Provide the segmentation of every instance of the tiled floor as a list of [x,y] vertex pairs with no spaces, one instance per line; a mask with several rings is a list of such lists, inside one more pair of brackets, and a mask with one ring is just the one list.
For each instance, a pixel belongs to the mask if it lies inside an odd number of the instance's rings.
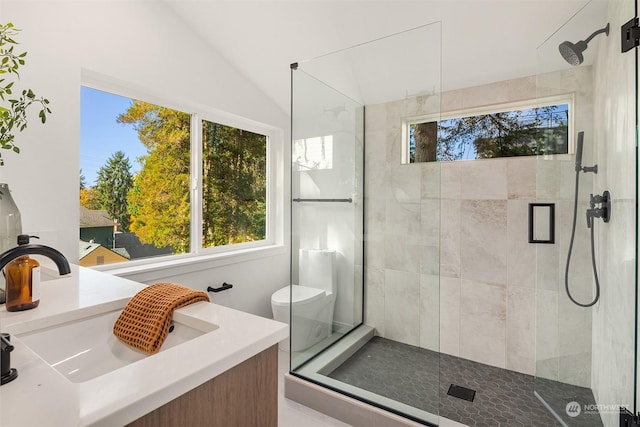
[[[566,404],[573,401],[583,404],[595,403],[591,390],[551,381],[537,382],[534,377],[419,348],[378,337],[374,338],[328,376],[375,393],[471,426],[494,427],[505,427],[530,426],[543,427],[560,425],[534,395],[534,389],[555,402],[557,412],[563,414]],[[564,417],[568,426],[602,426],[599,414],[582,413],[575,418]],[[476,390],[475,400],[471,402],[447,395],[450,384],[455,384]]]
[[[284,397],[284,385],[283,376],[288,372],[289,360],[289,353],[279,349],[279,372],[278,383],[279,391],[278,395],[279,413],[279,427],[349,427],[351,426],[329,416],[323,414],[314,410]],[[441,418],[439,425],[441,427],[469,427],[464,424],[459,423],[451,420]]]
[[278,403],[279,427],[349,427],[347,424],[290,400],[284,397],[284,382],[283,377],[288,371],[289,357],[289,353],[279,350]]

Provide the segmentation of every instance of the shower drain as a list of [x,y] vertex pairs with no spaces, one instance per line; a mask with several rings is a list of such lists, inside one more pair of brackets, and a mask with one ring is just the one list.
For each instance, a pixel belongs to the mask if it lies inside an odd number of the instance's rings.
[[448,390],[447,394],[454,397],[469,401],[469,402],[473,402],[475,397],[476,391],[462,386],[454,385],[456,384],[451,384]]

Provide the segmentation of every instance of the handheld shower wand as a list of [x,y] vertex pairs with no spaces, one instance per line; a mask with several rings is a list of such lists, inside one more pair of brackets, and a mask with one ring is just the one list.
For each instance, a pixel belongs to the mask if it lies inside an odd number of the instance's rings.
[[[584,132],[580,131],[578,135],[576,150],[575,169],[576,174],[574,204],[573,221],[565,271],[565,290],[568,297],[573,303],[581,307],[590,307],[596,304],[600,296],[600,286],[595,257],[594,240],[594,233],[593,218],[601,217],[608,223],[611,208],[610,203],[610,195],[606,190],[602,196],[595,196],[591,195],[591,208],[587,210],[587,225],[590,230],[591,240],[591,250],[592,266],[595,282],[595,297],[590,303],[581,303],[576,300],[571,293],[568,280],[570,263],[575,234],[577,219],[577,212],[580,172],[598,172],[598,166],[583,167],[582,162],[583,144]],[[602,204],[602,208],[598,209],[594,208],[596,204]]]
[[598,173],[598,166],[596,165],[588,167],[582,167],[583,142],[584,136],[584,132],[580,131],[578,134],[577,145],[576,149],[575,170],[577,172],[583,171],[584,173],[589,172]]
[[575,163],[575,171],[579,173],[582,169],[582,162],[583,146],[583,142],[584,132],[580,131],[578,134]]

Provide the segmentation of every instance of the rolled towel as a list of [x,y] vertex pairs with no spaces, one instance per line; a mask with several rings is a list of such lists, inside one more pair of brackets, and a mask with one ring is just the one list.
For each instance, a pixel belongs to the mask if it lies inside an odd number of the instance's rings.
[[127,304],[115,323],[113,329],[114,335],[127,344],[146,353],[153,354],[159,351],[166,338],[173,315],[174,310],[199,301],[210,301],[208,295],[204,292],[195,290],[172,283],[155,283],[138,292]]

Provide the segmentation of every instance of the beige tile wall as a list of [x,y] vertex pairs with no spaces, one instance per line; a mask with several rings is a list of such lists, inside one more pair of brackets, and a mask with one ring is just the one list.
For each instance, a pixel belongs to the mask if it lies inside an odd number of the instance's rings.
[[[520,79],[446,93],[425,102],[403,101],[367,107],[365,137],[366,287],[366,323],[376,327],[379,335],[414,345],[521,372],[559,379],[562,374],[580,385],[588,380],[590,360],[590,320],[561,305],[563,259],[566,255],[567,223],[571,220],[569,199],[573,197],[573,156],[557,156],[545,163],[531,157],[400,165],[401,124],[403,118],[437,112],[438,100],[446,111],[536,98],[536,77]],[[556,245],[533,245],[528,243],[528,203],[537,201],[556,202],[557,240]],[[590,78],[591,69],[587,67],[561,79],[576,82],[573,89]],[[579,249],[573,270],[579,274],[589,259]],[[568,355],[576,353],[583,359],[575,366],[562,366]],[[571,332],[579,344],[568,349],[559,344]],[[591,108],[591,100],[577,95],[576,108]],[[561,332],[560,320],[572,326],[570,332]],[[550,87],[545,94],[563,92]],[[585,165],[593,158],[587,151]]]
[[[593,329],[593,390],[598,404],[615,406],[624,405],[633,410],[635,349],[634,333],[638,326],[634,318],[636,298],[634,287],[635,265],[635,251],[634,244],[636,213],[635,199],[636,183],[635,145],[636,97],[635,71],[638,65],[632,52],[620,53],[620,43],[615,37],[602,38],[594,64],[594,104],[596,112],[594,123],[597,143],[597,159],[600,169],[594,186],[598,193],[609,189],[613,197],[613,214],[610,223],[596,227],[598,241],[600,277],[602,291],[601,302],[594,308]],[[613,28],[618,28],[635,15],[634,9],[635,1],[608,1],[609,6],[607,20]],[[604,426],[619,426],[615,410],[601,411]]]
[[[535,370],[535,283],[536,247],[528,243],[528,203],[535,201],[535,180],[536,158],[510,158],[446,163],[447,172],[443,174],[441,186],[451,188],[459,181],[460,191],[442,197],[459,195],[442,201],[442,228],[440,254],[441,283],[456,281],[455,293],[449,293],[446,299],[442,297],[445,291],[441,288],[441,351],[495,366],[532,374]],[[450,311],[457,313],[458,319],[454,320],[443,314]],[[445,182],[451,176],[452,182]]]

